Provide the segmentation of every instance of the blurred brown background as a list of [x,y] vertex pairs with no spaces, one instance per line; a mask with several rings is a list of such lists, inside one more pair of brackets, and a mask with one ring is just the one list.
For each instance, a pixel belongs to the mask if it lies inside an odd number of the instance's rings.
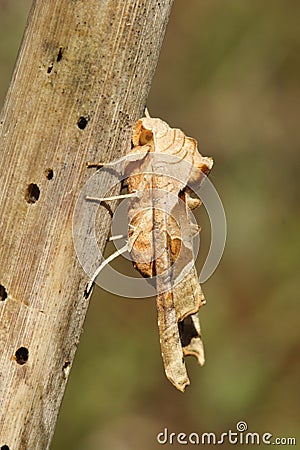
[[[215,163],[211,178],[223,201],[228,221],[228,239],[224,256],[215,274],[203,287],[208,302],[201,314],[207,361],[203,368],[199,368],[193,358],[187,361],[191,384],[183,395],[165,380],[160,353],[156,319],[155,303],[152,299],[138,300],[115,298],[99,288],[95,291],[77,355],[71,374],[53,444],[52,450],[72,449],[149,450],[160,447],[156,442],[156,435],[166,427],[171,432],[224,432],[235,427],[238,420],[246,420],[250,432],[271,432],[276,437],[296,436],[300,447],[299,424],[300,415],[299,396],[299,336],[300,291],[299,274],[300,240],[299,186],[300,108],[300,2],[279,0],[176,0],[148,102],[151,114],[161,118],[198,139],[201,153],[214,156]],[[0,102],[3,103],[31,2],[27,0],[0,0]],[[174,443],[171,448],[183,448]],[[205,228],[209,225],[204,217]]]

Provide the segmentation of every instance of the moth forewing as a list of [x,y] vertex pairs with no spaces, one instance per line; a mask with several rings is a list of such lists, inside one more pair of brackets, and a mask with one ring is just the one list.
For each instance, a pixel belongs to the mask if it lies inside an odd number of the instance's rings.
[[[128,185],[128,193],[119,198],[129,198],[128,216],[129,220],[128,235],[128,244],[118,252],[130,251],[136,269],[146,278],[154,277],[156,283],[158,324],[162,356],[166,375],[173,385],[182,392],[190,384],[183,357],[191,354],[196,357],[200,365],[204,365],[204,354],[198,311],[205,302],[198,280],[197,273],[194,265],[193,238],[199,231],[199,227],[191,220],[189,211],[200,205],[202,200],[193,196],[191,187],[202,182],[204,175],[208,174],[213,164],[212,158],[202,156],[198,151],[196,141],[188,137],[179,129],[171,129],[168,124],[159,119],[146,117],[137,121],[133,128],[132,140],[133,146],[129,153],[127,162],[124,169]],[[90,283],[90,288],[101,268],[100,266]]]
[[[162,120],[147,117],[139,120],[133,128],[133,148],[130,153],[145,151],[158,157],[154,158],[146,157],[135,164],[134,171],[129,172],[128,185],[128,192],[142,191],[145,195],[144,200],[134,199],[130,201],[129,216],[129,239],[136,268],[146,277],[156,277],[158,325],[159,329],[161,350],[166,374],[168,378],[176,388],[182,391],[190,384],[183,357],[187,355],[194,355],[200,364],[204,364],[204,354],[199,321],[197,313],[199,309],[205,302],[198,280],[194,262],[192,239],[198,227],[190,221],[188,211],[201,204],[200,199],[192,197],[188,183],[199,183],[210,170],[213,163],[212,159],[204,157],[198,152],[197,143],[194,139],[186,137],[181,130],[171,128]],[[151,255],[151,260],[143,261],[143,254]]]
[[166,376],[176,388],[183,392],[186,386],[190,384],[183,358],[183,349],[177,321],[173,294],[170,290],[157,296],[157,304],[158,324],[160,339],[161,350]]

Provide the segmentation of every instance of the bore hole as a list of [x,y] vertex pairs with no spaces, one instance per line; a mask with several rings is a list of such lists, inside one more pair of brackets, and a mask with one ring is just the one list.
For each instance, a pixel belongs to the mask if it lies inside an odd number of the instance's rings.
[[46,178],[49,180],[53,179],[54,173],[52,169],[51,168],[47,168],[45,171]]
[[40,190],[38,186],[36,184],[32,183],[31,183],[27,186],[25,194],[25,199],[28,203],[32,204],[36,202],[39,198],[40,194]]
[[60,47],[59,50],[56,61],[59,62],[62,58],[62,53],[63,55],[62,51],[62,47]]
[[83,116],[79,117],[79,118],[77,122],[77,124],[80,129],[84,129],[86,126],[88,122],[88,119],[86,117]]
[[62,370],[64,378],[67,378],[70,372],[71,367],[71,363],[68,361],[66,361],[63,366]]
[[21,365],[25,364],[27,362],[29,353],[27,348],[23,347],[20,347],[16,352],[15,354],[16,360],[17,363]]
[[63,366],[63,370],[67,369],[66,368],[70,366],[70,362],[68,361],[66,361]]
[[53,63],[51,63],[48,68],[47,71],[48,74],[50,74],[53,68]]
[[6,445],[2,445],[4,446],[1,446],[0,450],[10,450],[8,446]]
[[1,301],[5,301],[7,297],[7,292],[4,286],[0,284],[0,299]]

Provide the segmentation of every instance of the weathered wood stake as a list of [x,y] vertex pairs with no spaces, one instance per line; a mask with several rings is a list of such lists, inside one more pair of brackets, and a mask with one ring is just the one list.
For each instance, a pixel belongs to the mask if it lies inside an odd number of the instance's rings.
[[[86,168],[86,161],[110,161],[126,152],[130,143],[132,124],[142,116],[173,0],[50,0],[35,0],[30,15],[10,87],[0,119],[0,187],[1,209],[0,232],[1,239],[0,262],[0,447],[12,450],[49,448],[62,398],[81,332],[88,305],[83,293],[88,280],[75,255],[72,237],[72,213],[79,192],[91,173]],[[103,249],[111,221],[108,212],[104,210],[101,231]]]

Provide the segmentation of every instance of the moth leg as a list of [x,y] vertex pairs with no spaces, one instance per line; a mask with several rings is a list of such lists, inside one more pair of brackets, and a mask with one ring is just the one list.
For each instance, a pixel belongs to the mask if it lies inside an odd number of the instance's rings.
[[96,168],[97,170],[102,168],[103,167],[114,167],[112,166],[116,165],[116,161],[108,162],[92,162],[88,161],[87,163],[86,161],[86,167],[89,168]]
[[133,192],[135,193],[125,194],[120,194],[115,196],[98,198],[99,197],[94,197],[86,196],[86,200],[90,201],[99,202],[99,203],[104,202],[122,199],[135,197],[139,197],[140,194],[137,192]]
[[117,240],[126,238],[126,236],[124,235],[115,235],[117,236],[112,236],[108,238],[107,239],[108,243],[109,242]]
[[125,246],[120,249],[119,249],[111,255],[105,260],[104,260],[96,270],[87,286],[86,290],[85,291],[85,298],[88,298],[97,277],[106,265],[108,264],[120,255],[128,251],[128,244],[125,245]]
[[112,168],[120,163],[120,161],[125,161],[126,163],[135,162],[143,159],[149,150],[150,150],[151,146],[145,144],[145,145],[140,147],[139,151],[138,153],[136,147],[134,152],[130,151],[124,156],[119,159],[109,162],[89,162],[91,161],[86,162],[86,167],[89,168],[94,168],[99,169],[103,167]]

